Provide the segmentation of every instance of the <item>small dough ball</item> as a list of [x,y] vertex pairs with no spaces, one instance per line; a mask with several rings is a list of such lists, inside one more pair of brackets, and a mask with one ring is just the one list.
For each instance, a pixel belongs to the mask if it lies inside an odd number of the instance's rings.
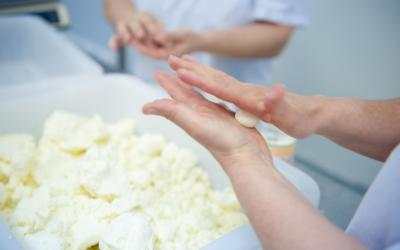
[[256,126],[260,119],[256,116],[252,114],[242,110],[239,110],[235,115],[235,119],[243,126],[248,128],[252,128]]

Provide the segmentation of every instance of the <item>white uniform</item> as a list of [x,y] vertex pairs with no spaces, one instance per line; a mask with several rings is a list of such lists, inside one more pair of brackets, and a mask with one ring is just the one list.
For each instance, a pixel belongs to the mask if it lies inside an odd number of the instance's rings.
[[[204,31],[228,28],[247,24],[257,20],[264,21],[269,21],[281,24],[286,24],[297,27],[307,25],[309,20],[308,15],[308,7],[309,0],[197,0],[133,0],[137,9],[150,13],[160,20],[165,25],[167,30],[174,30],[178,28],[189,28],[195,31]],[[266,84],[270,77],[272,60],[267,58],[259,59],[234,59],[220,56],[216,56],[205,53],[195,53],[193,56],[202,62],[211,66],[219,69],[233,76],[242,81],[262,84]],[[154,71],[159,69],[168,70],[168,67],[165,62],[152,59],[140,54],[133,49],[128,49],[128,67],[130,72],[147,81],[154,81],[153,75]]]
[[400,250],[400,215],[399,211],[400,203],[400,143],[389,157],[367,192],[348,227],[346,231],[347,233],[357,239],[372,250]]

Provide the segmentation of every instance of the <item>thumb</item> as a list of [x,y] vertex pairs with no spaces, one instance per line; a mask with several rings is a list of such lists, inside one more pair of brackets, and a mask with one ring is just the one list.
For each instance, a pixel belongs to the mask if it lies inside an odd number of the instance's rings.
[[157,36],[157,41],[165,45],[166,46],[171,46],[175,43],[182,41],[184,39],[185,31],[181,30],[177,30],[179,31],[164,32]]
[[144,105],[142,110],[144,114],[155,115],[162,116],[174,122],[175,122],[177,115],[179,107],[177,102],[175,100],[167,99],[159,99],[161,100],[156,100],[150,103]]
[[143,113],[150,115],[157,115],[166,118],[181,128],[187,133],[196,139],[196,137],[202,133],[202,124],[198,120],[195,113],[185,106],[179,103],[174,100],[168,99],[160,99],[162,100],[157,100],[147,104],[143,108]]

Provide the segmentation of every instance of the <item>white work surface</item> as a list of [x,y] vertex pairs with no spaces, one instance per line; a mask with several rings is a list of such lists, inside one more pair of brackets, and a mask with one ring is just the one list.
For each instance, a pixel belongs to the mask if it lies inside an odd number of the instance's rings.
[[[220,189],[230,185],[227,177],[217,162],[208,151],[190,137],[186,133],[169,121],[160,117],[142,115],[141,110],[143,104],[157,98],[163,97],[167,95],[155,85],[146,84],[136,78],[126,75],[113,74],[104,76],[90,77],[73,77],[44,82],[36,87],[34,91],[30,91],[28,85],[24,91],[20,88],[14,90],[10,89],[0,91],[0,134],[9,133],[29,133],[39,137],[45,120],[54,110],[64,110],[87,116],[99,114],[107,121],[114,121],[124,117],[135,117],[139,119],[138,132],[157,133],[162,134],[179,145],[190,148],[194,151],[199,158],[201,165],[211,177],[212,186],[216,189]],[[244,225],[214,242],[204,249],[210,250],[214,249],[251,250],[261,249],[253,230],[249,225]],[[313,179],[301,171],[278,159],[274,159],[275,164],[279,171],[299,189],[314,205],[318,206],[320,193],[318,186]],[[5,239],[6,235],[0,235],[0,248]]]

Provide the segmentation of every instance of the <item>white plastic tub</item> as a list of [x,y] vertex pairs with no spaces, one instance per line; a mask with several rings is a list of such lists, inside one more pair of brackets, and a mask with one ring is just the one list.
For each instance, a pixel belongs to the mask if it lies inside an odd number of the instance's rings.
[[[155,98],[159,98],[166,95],[155,85],[148,85],[135,78],[124,75],[108,75],[99,77],[79,77],[59,79],[56,84],[67,86],[63,88],[42,89],[41,93],[27,97],[11,90],[6,94],[14,98],[5,100],[0,97],[0,134],[14,132],[28,133],[40,136],[44,121],[54,110],[64,110],[86,115],[100,114],[107,121],[113,121],[125,117],[136,117],[140,119],[138,126],[139,133],[143,131],[151,133],[161,133],[179,145],[191,148],[200,159],[201,164],[210,176],[214,188],[218,189],[226,187],[230,183],[219,165],[205,149],[179,128],[167,120],[159,117],[141,115],[141,108],[143,104]],[[261,249],[250,226],[245,225],[213,243],[205,249],[210,249],[250,250]],[[276,166],[314,205],[318,206],[320,193],[317,184],[306,174],[282,161],[275,159]],[[48,86],[55,85],[50,82]],[[68,81],[71,85],[65,85]],[[5,237],[0,236],[0,240]]]
[[31,16],[8,16],[4,17],[0,17],[0,87],[7,87],[11,85],[22,84],[32,84],[42,80],[57,77],[62,77],[70,75],[99,75],[103,73],[102,68],[77,48],[49,25],[37,17]]

